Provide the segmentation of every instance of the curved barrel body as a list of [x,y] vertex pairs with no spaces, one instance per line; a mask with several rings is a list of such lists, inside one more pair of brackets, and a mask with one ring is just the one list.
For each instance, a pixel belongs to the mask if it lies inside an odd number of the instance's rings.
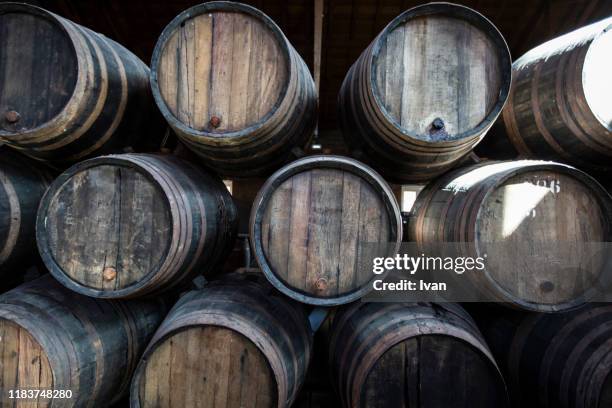
[[131,407],[152,407],[199,406],[203,403],[208,406],[232,408],[247,407],[290,407],[305,377],[310,360],[312,344],[309,322],[301,306],[275,294],[267,282],[258,282],[250,277],[238,276],[211,283],[201,290],[187,293],[179,300],[155,335],[141,361],[132,382]]
[[503,378],[484,340],[469,315],[457,305],[449,303],[442,304],[412,303],[364,303],[358,302],[338,310],[333,319],[330,342],[330,357],[331,379],[345,407],[390,408],[400,406],[414,408],[427,406],[467,408],[478,407],[508,407],[508,398]]
[[125,48],[104,36],[38,7],[14,3],[2,3],[0,7],[0,97],[0,140],[34,158],[60,164],[76,162],[90,156],[121,151],[124,147],[137,145],[145,134],[150,138],[152,133],[143,132],[156,112],[149,85],[149,69],[143,62]]
[[475,11],[463,6],[446,3],[431,3],[407,10],[389,23],[351,67],[344,80],[338,98],[340,124],[346,141],[356,158],[365,160],[390,180],[401,182],[424,182],[446,171],[465,157],[484,136],[500,113],[507,97],[511,79],[511,62],[508,48],[502,36],[492,23]]
[[255,258],[263,272],[271,283],[285,294],[302,302],[321,305],[335,305],[349,302],[360,298],[372,289],[372,281],[376,276],[371,273],[372,256],[394,256],[398,251],[402,236],[402,224],[400,210],[394,195],[387,183],[372,169],[355,160],[338,156],[311,156],[296,161],[280,169],[267,180],[255,199],[250,218],[250,238]]
[[131,297],[152,294],[185,284],[197,274],[212,272],[232,248],[237,222],[236,210],[231,197],[222,182],[189,162],[170,156],[146,154],[125,154],[105,156],[88,160],[70,168],[54,181],[41,203],[37,224],[37,241],[42,258],[50,272],[65,286],[82,294],[99,297]]
[[156,102],[167,121],[184,143],[202,158],[203,163],[223,175],[242,177],[267,174],[284,163],[294,147],[303,147],[312,134],[316,123],[317,104],[314,83],[307,66],[276,24],[266,15],[251,6],[232,2],[208,2],[191,8],[178,15],[164,30],[155,48],[152,61],[151,84]]
[[[130,380],[139,358],[167,310],[166,305],[160,301],[121,301],[93,299],[76,294],[64,288],[50,276],[45,276],[25,284],[0,296],[0,326],[2,363],[0,373],[3,392],[10,390],[49,390],[64,391],[64,396],[53,399],[38,397],[38,406],[61,407],[109,406],[121,399],[129,389]],[[71,391],[71,396],[65,395],[65,391]]]
[[601,284],[609,281],[610,272],[607,263],[607,242],[611,239],[612,200],[606,191],[590,176],[570,166],[551,162],[522,160],[509,162],[486,162],[451,172],[433,182],[420,193],[413,207],[409,223],[409,239],[425,247],[429,244],[453,243],[459,252],[456,256],[483,257],[484,269],[467,271],[460,278],[483,294],[487,301],[501,301],[523,309],[538,311],[557,311],[581,305],[602,289]]

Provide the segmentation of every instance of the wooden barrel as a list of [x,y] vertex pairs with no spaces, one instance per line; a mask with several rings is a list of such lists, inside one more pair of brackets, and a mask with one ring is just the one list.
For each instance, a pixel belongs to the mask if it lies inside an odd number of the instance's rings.
[[229,194],[223,183],[190,163],[174,157],[148,154],[126,154],[98,157],[73,166],[56,179],[41,202],[37,223],[37,240],[42,259],[54,277],[67,287],[85,295],[97,297],[130,297],[152,294],[184,284],[198,274],[211,272],[232,248],[236,226],[236,210]]
[[418,182],[427,180],[446,171],[466,155],[483,137],[500,113],[508,94],[511,75],[511,59],[505,40],[493,24],[482,15],[466,7],[447,3],[431,3],[407,10],[391,21],[354,63],[345,77],[338,98],[340,125],[346,141],[356,158],[367,160],[388,179],[400,182]]
[[504,302],[523,309],[538,311],[556,311],[581,305],[602,288],[601,284],[610,280],[609,266],[606,266],[606,243],[612,239],[612,200],[606,191],[590,176],[569,166],[552,162],[522,160],[510,162],[485,162],[449,173],[427,186],[416,199],[409,223],[409,239],[425,246],[434,243],[453,243],[457,255],[483,258],[484,269],[467,271],[461,278],[467,283],[471,283],[487,300]]
[[25,258],[36,252],[35,233],[36,213],[41,199],[51,181],[50,175],[22,156],[11,151],[5,147],[0,147],[0,271],[4,275],[3,279],[7,279],[10,274],[14,274],[13,267],[18,266],[22,269],[30,264]]
[[[503,119],[508,139],[520,156],[565,161],[581,167],[596,168],[610,168],[612,161],[612,109],[609,102],[609,96],[612,92],[612,81],[608,78],[612,68],[612,61],[609,57],[612,52],[612,17],[546,42],[530,51],[513,63],[513,82],[507,105],[503,111]],[[496,158],[505,153],[505,150],[496,150],[497,145],[503,149],[503,143],[492,145],[486,152],[487,156]]]
[[612,307],[608,304],[592,304],[571,312],[552,314],[533,314],[517,316],[497,315],[484,323],[480,321],[483,332],[500,364],[505,369],[510,394],[515,406],[530,408],[600,408],[612,406]]
[[402,236],[402,224],[400,210],[394,195],[387,184],[374,170],[355,160],[338,156],[311,156],[296,161],[280,169],[267,180],[255,199],[250,218],[250,238],[255,258],[261,269],[270,282],[283,293],[301,302],[319,305],[336,305],[356,300],[372,290],[372,281],[378,276],[371,273],[371,256],[394,256],[398,252]]
[[154,105],[149,86],[149,69],[141,60],[117,43],[101,35],[41,8],[26,4],[2,3],[0,9],[0,140],[36,159],[65,163],[75,162],[89,156],[107,153],[135,144],[142,129],[152,117]]
[[25,284],[0,296],[0,382],[3,392],[3,401],[8,401],[8,390],[39,390],[47,392],[55,389],[56,397],[52,400],[44,396],[27,401],[35,406],[65,407],[110,406],[128,393],[131,376],[146,345],[162,320],[167,309],[162,301],[131,301],[99,300],[81,296],[64,288],[48,274],[36,280]]
[[329,356],[331,379],[345,407],[452,407],[456,408],[491,407],[508,407],[508,399],[504,381],[484,340],[469,315],[457,305],[451,304],[357,302],[341,309],[334,317],[331,331]]
[[316,121],[317,104],[314,83],[306,65],[279,28],[269,17],[253,7],[239,3],[214,1],[195,6],[178,15],[164,30],[154,50],[151,66],[151,83],[156,103],[170,125],[185,144],[200,156],[205,164],[221,174],[241,177],[267,174],[284,163],[296,146],[303,147],[312,134]]
[[261,284],[254,276],[234,277],[209,284],[200,291],[193,291],[183,295],[164,321],[145,352],[133,378],[131,389],[131,407],[184,407],[209,406],[229,408],[250,407],[290,407],[304,379],[310,361],[312,342],[308,319],[299,305],[275,293],[268,283]]

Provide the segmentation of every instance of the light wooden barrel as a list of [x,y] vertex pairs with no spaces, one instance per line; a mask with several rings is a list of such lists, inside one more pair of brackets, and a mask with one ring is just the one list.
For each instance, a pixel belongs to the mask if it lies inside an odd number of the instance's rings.
[[51,176],[44,170],[39,168],[22,156],[11,151],[5,147],[0,147],[0,272],[8,274],[3,278],[7,279],[9,274],[14,274],[13,267],[22,268],[29,264],[25,258],[36,252],[35,233],[36,213],[41,199],[51,181]]
[[286,161],[294,147],[303,147],[312,134],[316,121],[317,104],[314,83],[306,65],[279,28],[269,17],[253,7],[239,3],[214,1],[195,6],[178,15],[164,30],[154,50],[151,66],[151,84],[156,102],[167,121],[186,145],[201,157],[204,163],[221,174],[240,177],[268,174]]
[[167,309],[162,301],[122,301],[93,299],[79,295],[64,288],[48,274],[36,280],[25,284],[0,296],[0,381],[3,391],[3,401],[7,401],[7,390],[68,390],[72,392],[72,398],[40,398],[26,402],[35,404],[26,406],[65,407],[110,406],[128,393],[131,376],[146,345],[161,322]]
[[500,113],[508,94],[511,75],[511,62],[508,48],[502,36],[492,23],[479,13],[466,7],[447,3],[431,3],[407,10],[391,21],[354,63],[345,77],[338,98],[340,124],[344,137],[356,158],[366,160],[388,179],[400,182],[418,182],[430,179],[457,164],[483,137]]
[[85,295],[99,297],[132,297],[152,294],[185,284],[197,274],[211,272],[232,248],[236,227],[236,210],[229,193],[221,181],[188,162],[172,156],[145,154],[125,154],[105,156],[88,160],[70,168],[54,181],[41,203],[37,223],[37,242],[43,260],[50,272],[65,286]]
[[[508,138],[518,153],[524,157],[530,157],[565,161],[581,167],[611,168],[612,159],[612,109],[609,98],[612,93],[612,81],[609,76],[612,71],[612,17],[549,41],[533,49],[513,63],[513,83],[507,105],[503,112],[503,120]],[[487,156],[496,157],[505,151],[487,150]]]
[[211,406],[227,408],[258,407],[290,407],[305,377],[311,356],[312,342],[308,319],[299,305],[277,294],[269,284],[251,275],[226,278],[209,284],[201,290],[184,294],[164,321],[145,352],[133,378],[131,390],[131,407],[190,407]]
[[124,147],[136,144],[142,128],[151,120],[154,107],[148,80],[149,69],[141,60],[119,44],[101,35],[41,8],[26,4],[4,3],[0,5],[0,134],[0,140],[34,158],[61,163],[72,163],[89,156],[118,151]]
[[338,156],[311,156],[296,161],[280,169],[268,179],[257,195],[252,209],[250,221],[250,237],[255,259],[270,282],[283,293],[301,302],[319,305],[336,305],[356,300],[372,290],[372,282],[376,276],[371,271],[371,258],[375,256],[394,256],[398,251],[402,236],[402,224],[400,210],[394,195],[387,184],[374,170],[355,160]]
[[486,162],[449,173],[427,186],[418,196],[409,219],[409,239],[423,246],[438,243],[453,243],[454,255],[484,258],[484,270],[465,271],[461,279],[477,288],[490,301],[497,301],[528,310],[541,311],[557,311],[574,307],[587,301],[609,281],[609,266],[606,266],[605,243],[612,238],[612,200],[606,191],[590,176],[572,167],[552,162],[522,160],[510,162]]
[[453,304],[357,302],[341,309],[334,317],[331,331],[329,355],[331,378],[344,407],[390,408],[399,407],[454,407],[458,408],[487,407],[508,407],[508,399],[504,380],[484,340],[469,315],[457,305]]
[[608,304],[592,304],[572,312],[553,314],[534,314],[515,316],[497,315],[484,322],[480,322],[483,332],[500,364],[505,369],[510,394],[515,406],[530,408],[604,408],[612,405],[612,307]]

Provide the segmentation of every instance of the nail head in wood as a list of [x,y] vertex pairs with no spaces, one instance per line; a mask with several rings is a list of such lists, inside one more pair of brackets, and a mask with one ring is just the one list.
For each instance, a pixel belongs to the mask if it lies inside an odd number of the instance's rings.
[[15,123],[19,121],[20,119],[21,118],[19,113],[13,110],[12,110],[5,112],[5,118],[7,122],[11,123]]
[[113,267],[106,267],[103,272],[103,276],[104,280],[109,281],[113,280],[116,278],[117,272],[115,268]]
[[432,128],[436,130],[440,130],[444,128],[445,125],[443,120],[440,118],[435,118],[433,122],[432,123]]
[[324,278],[319,278],[315,283],[315,288],[319,291],[323,291],[327,289],[328,285],[328,283],[326,279]]
[[210,120],[210,125],[215,128],[217,128],[219,127],[221,123],[221,119],[217,116],[212,116]]

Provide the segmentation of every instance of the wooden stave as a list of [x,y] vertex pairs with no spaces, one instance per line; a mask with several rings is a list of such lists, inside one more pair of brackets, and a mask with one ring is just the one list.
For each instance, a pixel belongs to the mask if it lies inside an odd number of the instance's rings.
[[[313,133],[316,125],[318,104],[316,90],[310,71],[303,60],[276,24],[265,14],[252,6],[235,2],[213,1],[192,7],[184,11],[173,19],[166,27],[160,36],[154,50],[151,63],[150,80],[154,100],[165,119],[180,139],[195,153],[202,159],[204,164],[225,176],[246,177],[245,172],[259,176],[268,174],[273,170],[287,161],[294,147],[304,148]],[[246,13],[256,18],[269,28],[282,46],[285,57],[289,62],[289,76],[279,99],[270,112],[257,123],[241,130],[221,133],[226,137],[220,138],[218,133],[195,130],[185,125],[172,114],[164,102],[158,83],[158,70],[159,62],[165,44],[173,32],[181,23],[195,15],[214,11],[230,11]]]
[[338,309],[333,318],[329,342],[329,358],[330,376],[335,389],[345,407],[360,407],[361,389],[370,371],[376,362],[384,353],[395,345],[410,338],[425,335],[440,335],[452,337],[471,346],[483,356],[499,374],[498,379],[505,389],[505,384],[496,362],[478,328],[466,311],[456,304],[450,303],[437,304],[433,303],[365,303],[357,302]]
[[[612,131],[601,122],[589,108],[585,94],[582,80],[583,66],[587,54],[593,42],[605,32],[606,20],[591,25],[596,29],[588,30],[577,39],[575,35],[564,43],[558,43],[559,38],[552,40],[537,47],[526,53],[513,64],[513,75],[516,79],[511,87],[508,102],[502,113],[503,122],[508,140],[521,156],[567,161],[578,166],[595,169],[607,168],[612,154],[612,146],[609,141]],[[497,157],[500,153],[493,146],[485,152],[493,157]],[[521,102],[515,102],[517,95],[526,100],[525,107],[521,108]],[[556,46],[542,53],[542,48],[554,42]],[[544,103],[556,100],[556,104],[544,105]],[[612,20],[608,19],[607,25],[611,24]]]
[[266,206],[275,190],[279,186],[287,179],[303,171],[320,168],[338,169],[355,173],[369,182],[372,186],[380,191],[390,219],[390,232],[395,238],[396,245],[389,256],[394,255],[398,252],[401,244],[403,223],[399,206],[392,190],[380,175],[366,165],[353,159],[332,155],[318,155],[303,158],[295,161],[281,168],[268,178],[259,191],[252,205],[249,223],[249,239],[254,257],[262,272],[269,282],[278,290],[287,296],[302,303],[320,306],[335,306],[351,302],[360,298],[372,290],[371,282],[375,279],[385,278],[386,273],[375,276],[368,282],[358,289],[344,295],[331,298],[323,298],[292,289],[279,278],[268,264],[261,240],[261,225]]
[[499,315],[488,317],[481,321],[483,331],[507,377],[511,396],[515,404],[530,407],[601,407],[597,404],[603,393],[602,385],[611,386],[606,381],[606,374],[612,372],[612,362],[610,358],[610,324],[612,317],[609,305],[596,303],[570,312],[557,314]]
[[161,344],[183,329],[200,326],[214,326],[223,327],[241,334],[253,342],[268,360],[274,374],[278,389],[278,408],[291,406],[305,378],[312,354],[312,334],[304,309],[297,304],[275,294],[269,285],[253,275],[240,276],[236,273],[226,276],[223,280],[212,282],[202,289],[184,294],[171,310],[151,340],[140,361],[132,379],[130,397],[130,407],[135,408],[140,407],[139,394],[147,359]]
[[[99,157],[82,162],[70,168],[54,181],[41,201],[37,219],[37,243],[43,261],[53,276],[66,287],[84,295],[102,298],[128,298],[140,296],[151,296],[184,284],[200,273],[211,274],[232,248],[237,229],[237,211],[230,195],[223,183],[190,163],[176,157],[147,154],[124,154]],[[98,165],[121,165],[140,169],[147,178],[163,190],[172,215],[172,241],[162,263],[136,283],[120,289],[110,290],[101,290],[86,286],[70,278],[54,260],[50,250],[46,230],[45,219],[54,194],[73,175]]]
[[[598,182],[587,174],[570,166],[558,163],[532,160],[514,161],[512,167],[498,172],[479,182],[463,194],[443,193],[442,189],[458,177],[475,169],[504,162],[489,161],[449,172],[427,186],[418,196],[410,213],[408,223],[408,240],[419,245],[437,242],[476,243],[475,238],[477,233],[475,229],[483,203],[494,189],[513,176],[532,170],[549,170],[570,175],[590,187],[608,219],[612,219],[612,198]],[[556,312],[573,309],[584,304],[598,289],[594,288],[567,302],[550,305],[525,301],[509,293],[489,277],[488,274],[466,274],[468,283],[487,295],[508,306],[528,311],[543,312]],[[446,206],[441,213],[429,213],[429,204],[439,193],[441,198],[446,194],[448,197]],[[425,218],[437,220],[437,226],[433,231],[423,227]],[[470,252],[468,249],[461,247],[462,251]],[[611,234],[609,227],[607,233]]]
[[140,356],[168,309],[168,305],[163,300],[135,301],[101,300],[81,296],[66,289],[48,275],[22,285],[0,296],[0,317],[14,322],[28,331],[45,350],[53,369],[53,389],[73,390],[73,399],[54,399],[52,407],[69,407],[96,404],[112,404],[120,400],[127,392],[132,374]]
[[[431,3],[409,9],[391,21],[360,56],[350,69],[343,81],[338,97],[338,110],[339,122],[344,138],[356,157],[366,159],[388,179],[399,182],[424,182],[449,170],[470,152],[483,138],[500,114],[508,96],[511,81],[510,52],[499,30],[487,19],[479,13],[464,6],[448,3]],[[409,18],[422,15],[441,13],[462,16],[489,32],[500,49],[503,70],[502,87],[497,103],[483,122],[466,134],[457,136],[452,140],[430,143],[411,136],[394,125],[393,121],[381,107],[374,92],[374,73],[371,69],[373,54],[380,45],[386,34],[401,22]]]
[[6,3],[0,7],[0,11],[19,11],[40,16],[52,21],[62,29],[73,45],[78,64],[77,82],[70,99],[57,116],[49,121],[35,128],[15,132],[0,130],[0,139],[10,146],[35,159],[65,165],[96,155],[111,153],[130,147],[137,147],[142,142],[139,131],[156,114],[148,82],[149,69],[143,62],[121,45],[106,37],[41,8],[26,4]]
[[9,218],[8,222],[10,226],[6,236],[0,237],[0,269],[3,273],[12,274],[11,268],[21,262],[28,255],[35,253],[36,249],[35,238],[35,220],[39,202],[52,180],[50,174],[32,163],[20,155],[13,152],[6,148],[0,148],[0,195],[5,198],[8,204],[7,213],[3,214],[3,218]]

